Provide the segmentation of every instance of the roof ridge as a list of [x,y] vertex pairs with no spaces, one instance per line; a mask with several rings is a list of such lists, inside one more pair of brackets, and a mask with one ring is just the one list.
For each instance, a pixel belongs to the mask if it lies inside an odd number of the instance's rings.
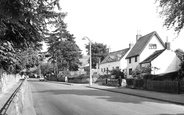
[[[125,56],[130,49],[131,48],[126,48],[124,49],[112,52],[109,53],[104,59],[105,60],[101,60],[103,61],[99,64],[109,63],[119,61]],[[120,57],[116,56],[119,54],[122,56]],[[114,56],[114,58],[109,57],[111,56]],[[112,58],[109,60],[107,59]]]
[[149,33],[141,37],[140,36],[140,40],[139,38],[138,40],[132,49],[126,57],[126,59],[134,56],[140,55],[145,48],[146,46],[150,41],[153,37],[155,35],[161,44],[164,46],[164,44],[162,40],[159,35],[158,35],[156,31],[153,31]]
[[108,52],[110,53],[108,54],[113,53],[124,50],[129,49],[131,48],[125,48],[123,49],[111,52]]

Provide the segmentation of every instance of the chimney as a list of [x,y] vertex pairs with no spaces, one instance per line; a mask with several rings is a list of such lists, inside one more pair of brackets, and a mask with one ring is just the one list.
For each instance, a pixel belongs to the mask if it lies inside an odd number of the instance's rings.
[[137,30],[136,41],[137,42],[138,41],[140,37],[142,37],[141,33],[140,35],[140,30]]
[[166,39],[165,45],[165,49],[170,50],[171,50],[171,45],[169,41],[168,43],[168,36]]
[[132,48],[134,44],[133,43],[129,43],[129,48],[131,49]]

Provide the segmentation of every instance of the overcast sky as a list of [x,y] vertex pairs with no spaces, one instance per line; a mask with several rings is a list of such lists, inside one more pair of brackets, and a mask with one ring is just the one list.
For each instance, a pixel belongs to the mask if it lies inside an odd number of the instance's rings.
[[181,43],[184,39],[184,37],[182,41],[181,37],[183,34],[182,32],[179,37],[174,40],[176,33],[174,36],[174,31],[166,31],[166,28],[162,26],[163,24],[163,19],[159,17],[157,10],[157,4],[154,4],[155,0],[59,0],[62,8],[62,12],[66,12],[68,13],[64,21],[68,24],[68,29],[76,38],[76,42],[83,51],[83,54],[86,54],[85,44],[89,42],[82,40],[82,37],[86,36],[92,40],[92,42],[102,43],[108,45],[112,51],[120,50],[124,48],[127,48],[129,43],[131,42],[135,43],[136,38],[137,30],[140,30],[141,34],[144,35],[149,33],[153,31],[157,31],[157,32],[165,43],[166,39],[166,36],[168,36],[172,49],[180,48],[184,49]]

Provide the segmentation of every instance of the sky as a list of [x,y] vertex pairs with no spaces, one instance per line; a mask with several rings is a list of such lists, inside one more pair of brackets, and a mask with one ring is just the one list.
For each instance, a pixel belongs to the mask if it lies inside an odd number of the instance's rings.
[[60,4],[63,12],[67,12],[67,16],[65,17],[64,22],[66,22],[68,26],[68,31],[76,37],[76,42],[82,51],[85,56],[86,53],[85,44],[88,44],[88,40],[82,40],[83,37],[86,36],[93,42],[102,43],[106,45],[110,48],[110,51],[115,51],[130,47],[129,46],[129,43],[135,43],[136,39],[136,35],[138,30],[140,31],[141,35],[145,35],[153,31],[157,31],[162,40],[165,42],[167,36],[173,50],[179,48],[184,50],[184,44],[182,47],[182,43],[184,40],[184,38],[182,39],[184,32],[181,32],[179,36],[175,39],[176,35],[173,30],[168,31],[163,25],[164,19],[159,17],[159,13],[157,11],[157,4],[155,4],[155,0],[60,0]]

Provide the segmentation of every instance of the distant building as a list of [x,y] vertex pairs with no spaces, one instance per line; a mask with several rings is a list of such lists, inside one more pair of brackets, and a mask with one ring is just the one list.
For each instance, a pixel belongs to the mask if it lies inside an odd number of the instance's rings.
[[104,59],[100,64],[100,69],[99,67],[100,75],[106,74],[109,74],[111,70],[115,69],[119,69],[123,70],[126,69],[127,65],[125,58],[128,53],[130,50],[130,48],[126,48],[118,51],[110,52]]

